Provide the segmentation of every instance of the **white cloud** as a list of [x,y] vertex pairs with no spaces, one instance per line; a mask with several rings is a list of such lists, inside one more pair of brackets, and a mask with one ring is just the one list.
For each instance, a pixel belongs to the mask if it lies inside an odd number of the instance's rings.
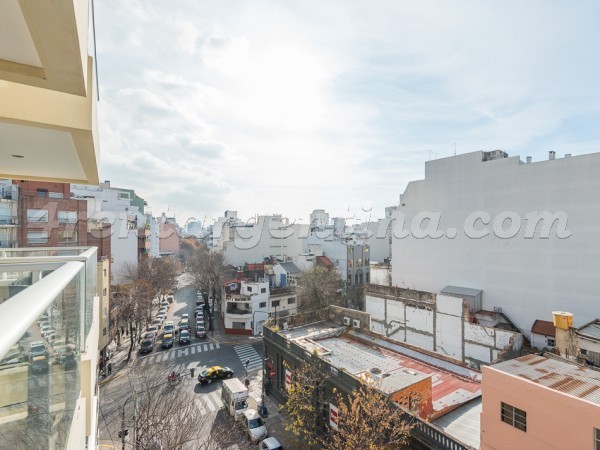
[[421,176],[430,150],[440,157],[452,154],[455,142],[459,153],[481,149],[503,148],[512,154],[544,155],[553,143],[582,152],[594,151],[594,127],[573,127],[573,122],[593,123],[600,113],[598,30],[594,20],[600,9],[594,2],[579,3],[577,8],[558,2],[459,3],[379,1],[375,4],[355,1],[320,2],[259,0],[251,2],[164,1],[112,1],[96,4],[101,100],[102,177],[135,189],[159,212],[169,206],[183,216],[219,215],[226,209],[238,209],[242,217],[264,212],[280,212],[291,217],[306,217],[313,208],[326,208],[333,216],[369,204],[379,216],[385,206],[396,203],[407,182]]

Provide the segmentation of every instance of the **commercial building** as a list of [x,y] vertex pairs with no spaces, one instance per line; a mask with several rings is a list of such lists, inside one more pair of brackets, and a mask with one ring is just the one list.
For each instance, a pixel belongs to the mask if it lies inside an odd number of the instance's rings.
[[566,310],[573,312],[579,325],[598,316],[597,297],[600,290],[600,240],[597,236],[600,208],[596,194],[600,189],[600,153],[558,158],[551,152],[548,160],[532,162],[530,157],[523,161],[517,156],[511,157],[501,151],[487,152],[480,151],[425,162],[425,178],[408,184],[393,215],[392,272],[392,285],[439,294],[448,284],[482,291],[482,309],[488,311],[501,310],[528,338],[534,321],[547,311]]
[[428,422],[444,415],[466,403],[479,398],[481,394],[481,373],[466,367],[459,362],[412,347],[399,344],[369,332],[370,318],[368,314],[354,310],[331,306],[326,309],[274,320],[263,330],[265,350],[265,379],[268,393],[281,402],[287,400],[287,391],[295,369],[309,363],[316,363],[322,370],[323,379],[315,398],[315,404],[322,413],[321,422],[322,432],[327,432],[326,424],[332,408],[331,401],[333,389],[344,394],[349,394],[363,383],[370,383],[405,410],[408,419],[415,423],[413,437],[428,448],[466,449],[471,447]]
[[[27,233],[21,237],[36,248],[13,248],[16,236],[0,229],[0,242],[8,236],[11,241],[0,249],[0,328],[3,334],[0,343],[0,434],[3,447],[78,450],[96,448],[98,416],[97,370],[100,310],[97,286],[97,248],[77,247],[81,234],[86,235],[85,221],[82,232],[76,227],[77,237],[63,235],[64,243],[55,242],[59,247],[49,247],[51,235]],[[24,0],[0,2],[4,38],[0,43],[0,161],[0,177],[15,180],[42,181],[52,183],[98,183],[99,152],[95,102],[97,97],[92,58],[88,56],[89,1],[83,0],[64,0],[57,3]],[[66,215],[55,215],[57,221],[71,221],[73,210],[65,209]],[[38,209],[38,199],[31,199],[24,211]],[[12,196],[16,190],[3,184],[3,197]],[[14,217],[16,205],[8,207],[9,217]],[[32,219],[39,213],[29,212]]]

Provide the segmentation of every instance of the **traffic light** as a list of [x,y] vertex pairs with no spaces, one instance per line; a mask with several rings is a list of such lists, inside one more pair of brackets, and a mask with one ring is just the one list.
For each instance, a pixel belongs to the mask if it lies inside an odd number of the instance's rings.
[[127,429],[122,430],[118,431],[118,436],[119,438],[123,438],[127,436],[129,432],[129,430]]

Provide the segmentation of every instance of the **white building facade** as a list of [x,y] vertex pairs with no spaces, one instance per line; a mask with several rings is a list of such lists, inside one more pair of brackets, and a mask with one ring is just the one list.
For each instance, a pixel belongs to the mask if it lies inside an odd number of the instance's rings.
[[596,195],[600,190],[600,153],[556,159],[552,151],[549,160],[530,163],[497,151],[493,152],[477,152],[426,162],[425,179],[409,183],[393,216],[392,269],[392,285],[432,292],[440,292],[447,284],[482,290],[482,310],[501,310],[528,336],[536,318],[543,317],[553,310],[569,310],[583,323],[598,316],[598,293],[600,289],[600,203]]

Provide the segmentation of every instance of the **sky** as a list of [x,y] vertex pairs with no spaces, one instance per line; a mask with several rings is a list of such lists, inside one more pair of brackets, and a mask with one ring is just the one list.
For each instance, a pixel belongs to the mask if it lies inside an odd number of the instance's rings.
[[307,224],[312,209],[325,209],[331,215],[351,218],[348,222],[381,218],[386,206],[396,205],[408,182],[424,178],[425,161],[480,150],[502,149],[512,156],[532,156],[534,161],[548,158],[548,150],[575,155],[598,152],[600,108],[600,2],[589,1],[567,2],[562,1],[444,2],[440,1],[266,0],[104,0],[95,2],[96,45],[100,99],[98,104],[101,160],[100,177],[115,186],[133,189],[149,203],[155,216],[168,211],[181,225],[194,218],[209,225],[227,210],[236,210],[243,220],[259,214],[281,214],[293,221]]

